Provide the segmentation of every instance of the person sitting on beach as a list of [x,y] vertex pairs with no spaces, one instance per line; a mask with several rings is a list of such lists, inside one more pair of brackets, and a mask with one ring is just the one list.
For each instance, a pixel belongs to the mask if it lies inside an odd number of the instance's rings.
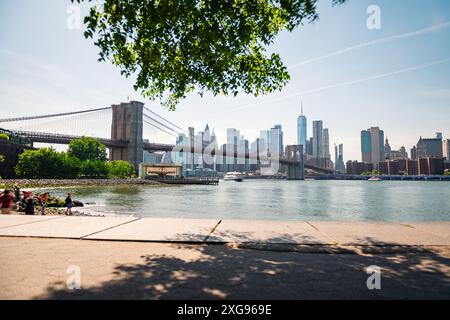
[[4,190],[4,192],[0,195],[0,199],[1,213],[4,214],[10,214],[11,212],[11,208],[14,204],[14,200],[15,198],[13,194],[12,194],[10,190]]
[[41,194],[39,198],[40,199],[41,209],[41,215],[45,215],[45,208],[49,197],[49,193],[47,192],[42,194]]
[[32,193],[33,192],[29,192],[25,191],[23,193],[24,197],[23,201],[25,204],[25,214],[28,215],[33,215],[35,214],[34,209],[34,197]]
[[65,212],[66,215],[70,215],[72,214],[71,210],[73,206],[74,203],[73,202],[72,197],[71,199],[72,193],[69,192],[66,199],[65,200],[65,204],[67,208]]

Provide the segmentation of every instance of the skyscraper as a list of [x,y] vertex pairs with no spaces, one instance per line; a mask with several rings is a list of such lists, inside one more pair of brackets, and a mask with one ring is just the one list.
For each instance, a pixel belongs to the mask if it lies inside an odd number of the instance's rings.
[[283,152],[283,134],[281,125],[274,125],[274,126],[270,131],[270,152],[272,157],[275,156],[282,156]]
[[207,146],[211,141],[211,138],[210,129],[208,124],[207,123],[204,131],[203,140]]
[[336,146],[335,144],[335,167],[336,171],[341,173],[345,173],[346,170],[343,155],[343,144],[339,144],[339,146]]
[[303,145],[303,151],[305,154],[306,150],[307,132],[307,119],[303,114],[303,106],[301,102],[301,114],[297,119],[297,144],[302,145]]
[[[194,147],[194,140],[195,130],[193,127],[189,127],[188,129],[189,133],[189,150],[193,149]],[[190,153],[188,163],[190,167],[190,169],[194,169],[194,153]]]
[[319,120],[321,121],[313,121],[313,157],[316,158],[322,158],[324,153],[323,150],[323,121]]
[[330,159],[330,155],[329,140],[329,131],[326,127],[323,131],[323,154],[321,157],[323,158]]
[[259,150],[261,154],[265,155],[269,152],[270,148],[270,130],[261,130],[260,133],[260,145]]
[[377,163],[381,161],[384,161],[385,157],[384,142],[384,132],[378,127],[372,127],[369,129],[361,131],[361,143],[362,161],[369,163]]
[[236,171],[237,169],[237,163],[238,163],[237,159],[233,155],[238,152],[238,148],[240,137],[240,131],[234,128],[228,128],[227,131],[227,137],[226,152],[227,156],[225,159],[225,163],[227,164],[229,172],[230,171]]

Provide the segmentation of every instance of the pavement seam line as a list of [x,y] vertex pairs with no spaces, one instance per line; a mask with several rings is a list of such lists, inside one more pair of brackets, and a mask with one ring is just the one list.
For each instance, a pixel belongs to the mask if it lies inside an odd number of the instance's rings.
[[120,226],[122,226],[126,224],[140,220],[142,219],[140,218],[136,218],[136,219],[124,222],[117,225],[100,230],[87,235],[85,235],[79,238],[79,239],[83,240],[88,237],[102,232],[116,228]]
[[205,238],[203,241],[204,244],[215,231],[220,224],[221,224],[222,220],[219,220],[217,224],[216,224]]
[[420,232],[426,233],[445,240],[446,238],[446,237],[441,235],[437,233],[435,233],[426,229],[421,227],[422,226],[416,227],[415,227],[411,225],[403,223],[398,223],[401,225],[406,227],[411,228]]
[[318,228],[311,223],[307,221],[305,221],[307,224],[316,230],[320,233],[328,238],[332,241],[335,243],[333,244],[340,246],[341,244],[333,238],[324,232],[323,232]]
[[0,227],[0,229],[5,229],[7,228],[20,226],[25,225],[36,223],[49,221],[59,219],[66,218],[68,217],[62,217],[56,216],[58,217],[54,217],[47,219],[37,221],[33,221],[22,223],[17,224],[13,225]]

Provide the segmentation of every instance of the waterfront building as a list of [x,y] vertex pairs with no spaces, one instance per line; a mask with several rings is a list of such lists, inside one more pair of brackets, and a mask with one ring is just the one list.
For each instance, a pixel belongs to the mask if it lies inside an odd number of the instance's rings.
[[369,129],[361,131],[361,143],[362,161],[370,163],[377,163],[385,159],[384,140],[384,132],[378,127],[372,127]]
[[379,174],[385,175],[389,174],[388,164],[387,161],[383,161],[379,162],[377,167]]
[[302,145],[303,145],[303,153],[306,153],[307,132],[307,119],[303,114],[303,106],[301,103],[301,114],[297,119],[297,144]]
[[405,174],[406,172],[406,161],[408,160],[403,159],[401,160],[392,160],[382,161],[378,163],[378,168],[379,174],[388,175],[394,175]]
[[314,158],[323,158],[324,153],[323,150],[324,143],[323,142],[323,121],[319,120],[320,121],[313,121],[313,150],[312,154]]
[[400,173],[400,168],[399,161],[395,160],[395,161],[388,160],[390,161],[387,161],[388,174],[391,175],[399,175]]
[[440,175],[444,174],[444,162],[443,158],[440,158],[428,157],[426,158],[419,158],[418,163],[418,175]]
[[173,164],[149,164],[141,163],[139,169],[139,177],[145,179],[180,179],[183,175],[182,166]]
[[415,160],[411,160],[403,159],[397,160],[391,161],[393,160],[382,161],[378,163],[378,170],[380,174],[391,175],[427,175],[425,176],[434,175],[443,175],[445,167],[443,158],[435,158],[429,157],[427,158],[422,158]]
[[410,175],[418,175],[419,170],[418,169],[418,161],[416,160],[407,160],[407,174]]
[[428,158],[428,171],[430,175],[443,175],[444,173],[445,166],[444,165],[444,159],[442,158]]
[[400,174],[406,175],[407,173],[407,163],[408,159],[399,159],[401,160],[397,160],[399,168],[398,167],[399,173]]
[[442,139],[436,138],[423,138],[421,136],[417,144],[417,152],[416,157],[419,158],[424,158],[431,157],[442,158],[443,156],[442,143]]
[[374,169],[374,164],[371,163],[359,162],[356,160],[353,161],[349,160],[346,164],[346,173],[352,175],[360,175],[367,172],[372,172]]

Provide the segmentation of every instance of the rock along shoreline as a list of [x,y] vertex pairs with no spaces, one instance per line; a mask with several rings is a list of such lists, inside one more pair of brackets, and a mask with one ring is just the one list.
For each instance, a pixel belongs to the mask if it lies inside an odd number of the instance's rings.
[[158,186],[163,185],[155,181],[140,179],[2,179],[0,182],[0,188],[7,188],[11,189],[15,186],[22,188],[60,187],[87,186],[105,186],[128,185],[143,185]]

